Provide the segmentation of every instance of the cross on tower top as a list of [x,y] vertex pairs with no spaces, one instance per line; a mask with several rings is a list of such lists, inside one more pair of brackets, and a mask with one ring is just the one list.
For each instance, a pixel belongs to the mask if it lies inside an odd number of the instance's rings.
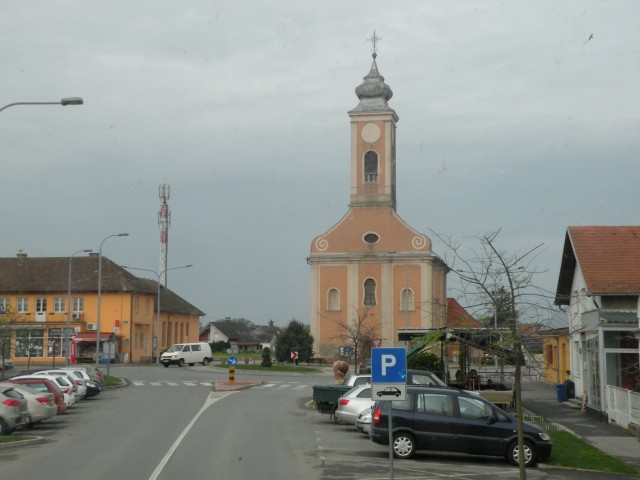
[[373,33],[373,34],[367,41],[371,42],[372,46],[373,57],[376,58],[377,56],[377,43],[382,40],[382,38],[376,35],[375,29]]

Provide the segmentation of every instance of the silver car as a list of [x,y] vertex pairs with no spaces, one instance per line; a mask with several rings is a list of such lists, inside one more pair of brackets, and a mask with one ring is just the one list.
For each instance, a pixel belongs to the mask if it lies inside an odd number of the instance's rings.
[[338,399],[337,408],[334,414],[336,423],[346,423],[356,425],[357,418],[363,410],[372,406],[374,402],[371,398],[371,384],[357,385],[344,394]]
[[14,431],[19,427],[28,425],[30,420],[27,402],[21,394],[15,390],[13,383],[9,385],[3,384],[0,387],[0,435],[6,435]]
[[8,386],[12,387],[24,397],[27,401],[27,406],[30,417],[30,425],[37,423],[50,418],[56,415],[58,410],[54,398],[53,394],[46,392],[41,392],[23,384],[0,383],[0,388]]
[[367,408],[361,412],[358,417],[356,423],[356,427],[359,432],[364,434],[369,435],[371,431],[372,415],[372,408]]

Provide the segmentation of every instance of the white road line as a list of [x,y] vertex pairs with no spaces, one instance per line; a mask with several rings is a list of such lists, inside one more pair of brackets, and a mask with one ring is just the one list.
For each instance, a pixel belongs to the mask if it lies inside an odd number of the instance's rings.
[[160,386],[163,385],[159,382],[151,382],[149,383],[153,386]]
[[263,385],[263,388],[270,388],[275,386],[275,384],[271,383],[269,384],[267,384]]
[[178,383],[172,382],[167,382],[167,385],[172,386],[178,386]]
[[213,384],[209,382],[200,382],[201,385],[205,386],[209,386],[209,387],[213,386]]
[[184,385],[191,386],[196,386],[196,384],[192,382],[184,382],[183,381]]
[[204,411],[210,406],[216,402],[236,392],[211,392],[209,396],[200,410],[193,418],[178,437],[172,446],[165,455],[149,478],[149,480],[157,480],[157,479],[165,466],[184,438]]
[[144,384],[144,382],[140,381],[133,381],[132,383],[137,386],[143,386]]

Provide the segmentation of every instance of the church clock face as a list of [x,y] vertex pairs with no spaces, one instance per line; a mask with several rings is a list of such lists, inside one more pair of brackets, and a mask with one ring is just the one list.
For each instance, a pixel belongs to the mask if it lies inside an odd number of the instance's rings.
[[381,132],[380,127],[373,123],[368,123],[361,129],[361,137],[364,142],[370,143],[374,143],[380,138]]

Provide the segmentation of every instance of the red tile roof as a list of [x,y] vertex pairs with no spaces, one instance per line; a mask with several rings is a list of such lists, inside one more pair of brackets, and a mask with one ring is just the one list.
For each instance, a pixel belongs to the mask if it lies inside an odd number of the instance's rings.
[[586,287],[589,293],[599,295],[632,294],[640,294],[640,226],[570,226],[567,230],[559,281],[556,296],[556,303],[567,303],[576,264],[580,267],[586,283]]
[[465,327],[478,328],[484,328],[485,326],[483,323],[475,319],[460,305],[458,301],[453,298],[448,298],[447,326],[457,328]]

